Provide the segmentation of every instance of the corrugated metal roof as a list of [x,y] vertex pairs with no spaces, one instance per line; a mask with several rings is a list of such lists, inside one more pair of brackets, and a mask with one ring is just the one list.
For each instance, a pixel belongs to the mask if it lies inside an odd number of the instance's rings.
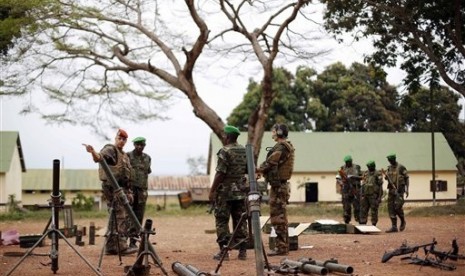
[[[74,169],[60,169],[60,180],[59,182],[60,190],[101,190],[101,182],[98,177],[97,169],[88,169],[84,170]],[[53,190],[53,169],[30,169],[27,173],[23,174],[22,182],[23,190]]]
[[[352,155],[353,160],[364,169],[367,161],[374,160],[379,168],[386,167],[388,163],[386,157],[391,152],[396,153],[398,162],[406,166],[409,171],[431,171],[432,166],[431,139],[431,133],[414,133],[410,132],[398,133],[370,132],[311,132],[307,133],[301,132],[289,132],[289,139],[296,149],[296,154],[294,172],[321,172],[334,171],[341,166],[345,155]],[[435,133],[435,170],[456,170],[457,161],[452,151],[442,133]],[[266,147],[274,146],[275,142],[271,138],[271,132],[265,132],[258,162],[262,163],[266,156]],[[216,154],[221,144],[216,135],[211,134],[211,154]],[[239,136],[239,143],[246,144],[247,132]]]
[[26,170],[22,148],[19,135],[19,132],[11,131],[0,131],[0,173],[5,173],[9,171],[13,157],[15,147],[19,148],[18,149],[21,164],[22,170],[24,173]]
[[210,179],[208,175],[203,175],[201,176],[178,176],[180,177],[172,176],[150,176],[148,185],[150,190],[187,190],[193,188],[210,188]]
[[[74,169],[60,169],[60,190],[101,190],[101,182],[98,178],[98,174],[96,169],[88,169],[84,170]],[[186,190],[192,188],[208,188],[210,185],[210,180],[208,176],[157,176],[149,175],[149,190]],[[27,173],[23,174],[23,185],[22,190],[53,190],[53,169],[30,169]]]

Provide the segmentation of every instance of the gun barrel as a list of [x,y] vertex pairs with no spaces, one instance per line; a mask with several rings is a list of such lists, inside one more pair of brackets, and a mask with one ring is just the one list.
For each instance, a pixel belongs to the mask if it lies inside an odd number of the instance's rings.
[[302,262],[287,259],[283,259],[282,263],[291,267],[298,267],[303,272],[316,274],[323,275],[327,275],[329,270],[325,267],[308,263]]
[[181,263],[176,261],[176,262],[173,263],[172,266],[173,271],[178,275],[183,276],[196,276],[196,274],[190,270],[185,266]]
[[332,259],[333,260],[321,261],[315,260],[315,264],[319,266],[322,266],[328,269],[329,271],[334,272],[338,272],[347,274],[351,274],[354,272],[354,268],[352,266],[348,265],[338,264],[337,261]]

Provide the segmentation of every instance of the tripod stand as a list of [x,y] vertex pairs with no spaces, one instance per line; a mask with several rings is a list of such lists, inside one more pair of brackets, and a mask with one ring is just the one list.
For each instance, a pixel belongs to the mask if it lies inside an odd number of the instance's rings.
[[120,240],[120,233],[119,233],[117,224],[118,224],[114,207],[115,203],[116,205],[115,199],[114,199],[111,204],[109,211],[110,214],[107,226],[107,230],[105,234],[105,238],[99,259],[98,265],[98,269],[100,270],[105,249],[109,241],[114,239],[116,237],[117,250],[118,258],[121,266],[122,262],[121,251],[119,240]]
[[[238,232],[241,229],[242,225],[245,221],[249,221],[248,226],[249,238],[255,237],[252,234],[252,230],[250,220],[248,215],[249,211],[248,209],[247,211],[242,213],[240,218],[226,246],[224,247],[223,248],[221,252],[221,256],[218,264],[214,272],[214,275],[219,275],[218,272],[225,258],[228,254],[228,251],[233,249],[234,248],[247,241],[246,239],[239,242],[233,245],[234,242]],[[264,247],[263,246],[263,242],[261,243],[262,245],[263,253],[265,261],[265,265],[268,269],[270,267],[266,256]],[[249,207],[248,201],[246,198],[246,206]]]
[[59,160],[54,160],[53,183],[53,191],[51,195],[50,207],[52,212],[50,223],[49,221],[50,227],[42,236],[24,255],[12,269],[5,274],[7,276],[11,274],[32,252],[47,236],[51,236],[51,250],[49,256],[51,259],[51,269],[55,275],[59,268],[58,266],[59,244],[58,242],[60,237],[64,240],[85,263],[98,275],[102,274],[94,268],[87,259],[84,258],[73,246],[66,238],[62,232],[58,230],[58,217],[59,209],[63,208],[63,204],[61,200],[61,194],[59,191]]
[[149,235],[155,235],[155,231],[152,228],[152,223],[153,223],[151,219],[147,219],[145,223],[144,228],[141,232],[141,244],[140,244],[138,256],[133,266],[129,267],[126,275],[130,276],[137,275],[149,275],[150,270],[149,259],[149,255],[153,261],[162,271],[166,275],[168,275],[166,271],[161,264],[160,260],[158,258],[153,252],[149,250]]

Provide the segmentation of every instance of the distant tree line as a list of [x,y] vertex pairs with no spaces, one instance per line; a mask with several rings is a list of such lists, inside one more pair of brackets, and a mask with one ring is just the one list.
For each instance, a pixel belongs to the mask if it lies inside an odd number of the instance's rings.
[[[296,69],[295,75],[282,68],[274,69],[273,82],[273,90],[276,96],[269,111],[265,128],[270,129],[275,122],[286,122],[292,131],[375,132],[441,132],[447,140],[457,158],[462,159],[465,155],[465,122],[458,120],[462,109],[458,102],[461,97],[449,89],[434,82],[428,87],[409,88],[405,91],[400,91],[386,80],[387,75],[385,71],[374,66],[354,63],[347,69],[342,63],[334,63],[318,74],[315,70],[303,66]],[[258,103],[261,85],[251,78],[247,90],[241,103],[235,108],[227,119],[227,123],[241,127],[244,132],[247,128],[248,115]]]

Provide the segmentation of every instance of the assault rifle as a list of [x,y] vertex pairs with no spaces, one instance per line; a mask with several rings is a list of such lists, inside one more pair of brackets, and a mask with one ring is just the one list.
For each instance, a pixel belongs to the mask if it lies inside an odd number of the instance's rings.
[[385,171],[382,167],[381,172],[382,174],[388,182],[388,186],[390,186],[394,189],[397,190],[397,186],[396,185]]
[[403,243],[399,248],[394,250],[394,251],[389,252],[385,252],[382,258],[382,263],[385,263],[395,256],[398,256],[415,253],[418,249],[422,248],[426,251],[426,247],[431,246],[433,246],[437,244],[437,242],[434,238],[433,241],[430,243],[425,244],[416,246],[407,246],[406,242]]
[[[343,169],[342,167],[338,170],[338,174],[341,176],[342,180],[342,186],[349,185],[349,179],[363,180],[362,179],[362,177],[355,175],[347,175]],[[357,190],[353,187],[349,187],[352,193],[356,198],[358,197],[356,191]]]

